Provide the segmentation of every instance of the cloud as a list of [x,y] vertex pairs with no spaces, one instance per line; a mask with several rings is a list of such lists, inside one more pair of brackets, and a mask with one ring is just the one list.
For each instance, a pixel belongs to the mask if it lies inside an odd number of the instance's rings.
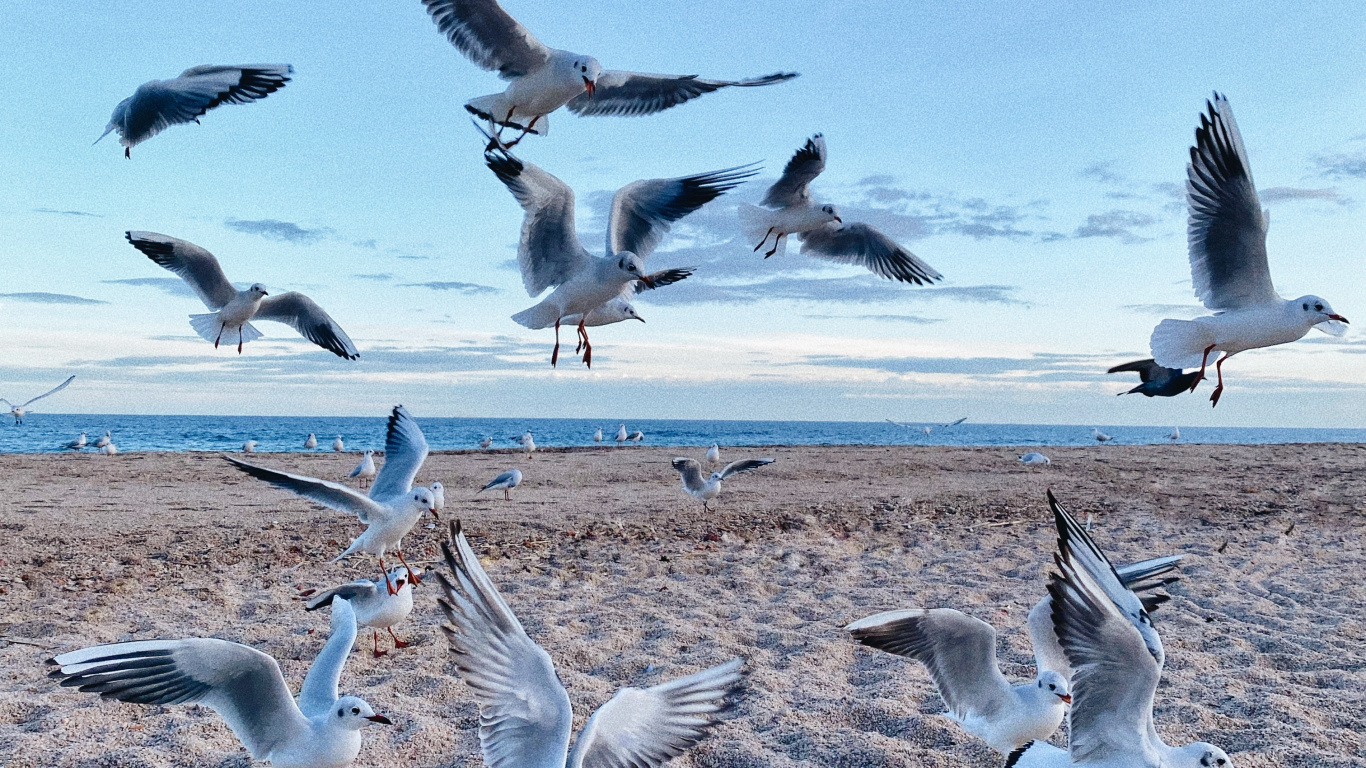
[[1171,304],[1154,303],[1150,304],[1138,304],[1122,305],[1122,308],[1141,314],[1161,316],[1177,315],[1183,317],[1193,317],[1206,314],[1207,310],[1203,306],[1186,304]]
[[392,280],[394,276],[390,273],[373,273],[369,274],[353,274],[352,278],[374,281],[387,281]]
[[1314,163],[1319,169],[1321,176],[1337,179],[1355,179],[1366,178],[1366,153],[1358,152],[1322,155],[1314,159]]
[[841,320],[845,319],[874,321],[897,322],[919,325],[926,325],[946,322],[941,318],[929,318],[913,315],[881,314],[841,315],[825,315],[812,314],[804,316],[810,319],[827,320]]
[[1000,285],[949,287],[917,287],[878,278],[871,275],[850,277],[812,278],[782,276],[758,282],[737,284],[691,279],[648,294],[649,304],[682,305],[702,303],[749,303],[761,300],[786,300],[853,303],[858,304],[912,301],[939,298],[947,298],[976,303],[1019,305],[1024,303],[1014,297],[1016,287]]
[[448,281],[430,281],[432,282],[400,284],[404,287],[422,287],[440,291],[455,291],[467,295],[477,295],[502,293],[501,289],[484,285],[471,283]]
[[196,298],[196,294],[183,280],[176,278],[144,277],[146,278],[135,278],[106,280],[102,283],[140,287],[151,287],[173,296],[189,298]]
[[1021,374],[1030,374],[1032,379],[1045,380],[1060,377],[1075,380],[1080,377],[1104,378],[1104,369],[1098,361],[1102,359],[1108,360],[1109,356],[1085,355],[1036,354],[1026,358],[983,357],[951,358],[947,357],[905,357],[863,358],[835,355],[812,355],[795,365],[803,364],[845,368],[872,369],[894,374],[939,374],[985,376],[1011,375],[1015,379]]
[[352,246],[374,250],[378,248],[376,239],[368,239],[366,240],[354,241]]
[[41,292],[25,292],[23,293],[0,293],[0,299],[7,299],[15,301],[32,303],[64,305],[96,305],[109,304],[105,301],[90,299],[72,295]]
[[1336,188],[1307,188],[1285,187],[1274,187],[1258,191],[1262,202],[1269,203],[1308,200],[1314,200],[1331,202],[1340,205],[1348,205],[1351,201],[1347,198]]
[[1073,238],[1082,239],[1099,237],[1114,238],[1126,244],[1147,242],[1150,238],[1139,235],[1135,230],[1148,228],[1156,224],[1158,219],[1148,214],[1129,210],[1113,210],[1106,213],[1089,215],[1085,224],[1080,225],[1073,234]]
[[306,229],[294,223],[271,219],[255,220],[246,220],[228,219],[223,223],[227,228],[244,233],[257,235],[273,240],[305,245],[314,243],[333,233],[330,228]]
[[102,217],[104,215],[75,210],[62,210],[47,208],[35,208],[32,212],[79,217]]
[[1085,167],[1079,172],[1080,176],[1094,179],[1104,184],[1117,184],[1124,183],[1129,180],[1111,170],[1114,164],[1111,160],[1102,162],[1095,162]]

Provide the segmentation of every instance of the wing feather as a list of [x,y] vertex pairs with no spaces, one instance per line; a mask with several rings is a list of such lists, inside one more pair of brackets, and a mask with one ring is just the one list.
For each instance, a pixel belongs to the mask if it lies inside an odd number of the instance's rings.
[[581,116],[602,115],[634,116],[652,114],[678,105],[702,95],[727,87],[750,87],[771,85],[798,77],[797,73],[780,72],[760,77],[735,81],[707,80],[694,75],[680,76],[605,70],[599,75],[593,94],[583,93],[568,102],[568,109]]

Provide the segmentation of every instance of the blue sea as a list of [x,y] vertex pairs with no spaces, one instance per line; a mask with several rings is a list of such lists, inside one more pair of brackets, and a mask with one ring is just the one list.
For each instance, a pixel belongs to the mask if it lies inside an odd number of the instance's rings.
[[[57,452],[83,430],[91,443],[108,429],[120,451],[238,451],[246,440],[255,439],[260,452],[300,451],[308,432],[316,433],[320,450],[329,451],[335,436],[342,435],[347,450],[382,449],[385,418],[325,417],[76,415],[34,413],[19,427],[6,418],[0,422],[0,453]],[[805,445],[1075,446],[1094,444],[1091,426],[965,423],[950,427],[928,424],[898,425],[885,422],[643,420],[626,422],[627,431],[642,430],[645,444],[658,446]],[[538,447],[591,446],[594,429],[601,428],[608,444],[620,421],[572,419],[466,418],[419,418],[430,447],[436,450],[476,449],[478,440],[491,435],[494,448],[513,448],[524,431],[531,430]],[[1191,427],[1181,429],[1181,442],[1232,444],[1331,442],[1366,443],[1366,429]],[[1118,444],[1166,444],[1172,427],[1097,426]]]

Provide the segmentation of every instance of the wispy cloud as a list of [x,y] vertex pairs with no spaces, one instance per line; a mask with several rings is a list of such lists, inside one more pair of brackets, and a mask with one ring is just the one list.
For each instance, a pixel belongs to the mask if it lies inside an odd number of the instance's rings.
[[883,314],[839,315],[830,315],[810,314],[804,316],[810,319],[827,320],[841,320],[845,319],[904,323],[918,325],[926,325],[946,322],[941,318],[930,318],[913,315]]
[[1102,237],[1115,239],[1127,244],[1147,242],[1150,238],[1139,234],[1137,230],[1148,229],[1159,222],[1154,216],[1141,212],[1129,210],[1113,210],[1105,213],[1088,215],[1086,222],[1075,230],[1073,237],[1079,239]]
[[843,368],[871,369],[894,374],[944,374],[986,377],[1008,375],[1014,378],[1026,377],[1036,380],[1047,380],[1060,375],[1071,379],[1082,378],[1104,378],[1102,359],[1108,360],[1108,356],[1084,355],[1037,354],[1021,358],[997,357],[895,357],[865,358],[837,355],[811,355],[798,364],[814,365]]
[[392,280],[394,276],[390,273],[369,273],[367,274],[352,274],[353,278],[379,282]]
[[90,299],[74,295],[40,292],[22,292],[20,293],[0,293],[0,299],[31,303],[63,305],[100,305],[109,303],[105,301]]
[[651,304],[680,305],[703,303],[748,303],[761,300],[787,300],[852,303],[857,304],[947,298],[976,303],[1019,305],[1024,303],[1013,296],[1018,289],[1012,286],[996,285],[938,287],[915,287],[867,275],[863,276],[830,278],[778,277],[759,282],[735,284],[692,279],[650,293],[649,300]]
[[471,283],[451,281],[433,281],[429,282],[400,284],[403,287],[421,287],[439,291],[453,291],[468,295],[496,294],[503,292],[495,287]]
[[1302,201],[1322,201],[1334,203],[1340,205],[1349,205],[1351,201],[1336,188],[1308,188],[1286,187],[1273,187],[1259,191],[1259,197],[1263,202],[1268,203]]
[[228,219],[223,223],[227,228],[244,233],[257,235],[273,240],[305,245],[314,243],[332,234],[333,230],[326,228],[307,229],[295,223],[271,219],[251,220]]
[[1194,317],[1208,313],[1202,306],[1187,304],[1172,304],[1152,303],[1150,304],[1137,304],[1123,305],[1122,308],[1141,314],[1159,316],[1169,316],[1174,315],[1182,317]]
[[1317,167],[1321,176],[1334,179],[1355,179],[1366,178],[1366,153],[1361,150],[1355,150],[1349,152],[1325,154],[1314,158],[1314,163]]
[[63,210],[48,208],[40,208],[33,209],[33,212],[77,217],[103,217],[103,215],[77,210]]
[[108,284],[123,285],[137,287],[151,287],[173,296],[188,298],[196,298],[193,290],[182,280],[178,278],[146,277],[142,278],[135,278],[104,280],[103,283]]

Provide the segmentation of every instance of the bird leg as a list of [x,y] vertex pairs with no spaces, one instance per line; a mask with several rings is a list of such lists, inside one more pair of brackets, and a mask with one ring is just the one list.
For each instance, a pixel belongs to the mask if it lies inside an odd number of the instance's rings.
[[586,312],[578,326],[578,332],[582,335],[584,352],[583,356],[583,360],[586,366],[591,368],[591,346],[584,324],[586,317]]
[[216,350],[219,346],[220,341],[224,330],[225,330],[225,326],[221,325],[218,334],[215,339],[214,344]]
[[239,356],[242,352],[243,344],[243,326],[239,326],[239,341],[238,348]]
[[1202,364],[1198,375],[1194,380],[1189,390],[1187,390],[1193,392],[1201,381],[1206,379],[1205,373],[1207,366],[1208,357],[1211,351],[1215,349],[1216,344],[1211,344],[1205,348],[1202,359]]
[[765,235],[761,240],[759,244],[754,247],[753,251],[756,252],[765,244],[769,236],[773,234],[775,227],[770,227]]
[[[538,115],[525,127],[519,136],[511,142],[505,145],[504,149],[510,149],[515,146],[531,132],[535,124],[539,119],[540,115]],[[511,111],[508,116],[511,117]]]
[[504,488],[505,501],[510,501],[510,493],[508,489]]
[[405,560],[401,550],[396,550],[394,553],[398,555],[401,562],[407,571],[409,576],[410,584],[417,585],[421,584],[421,580]]
[[125,147],[125,158],[127,159],[131,159],[130,152],[131,147]]
[[1226,353],[1223,357],[1218,360],[1216,364],[1217,380],[1217,385],[1211,396],[1212,407],[1216,407],[1221,395],[1224,387],[1222,379],[1222,372],[1221,367],[1223,362],[1230,356]]
[[384,562],[382,556],[379,556],[379,561],[386,584],[388,593],[390,595],[396,595],[397,591],[394,587],[389,577],[387,567]]
[[581,329],[578,332],[579,337],[579,341],[576,347],[575,352],[580,353],[584,346],[584,342],[586,341],[586,335]]
[[775,243],[772,249],[765,253],[765,258],[767,259],[775,254],[783,238],[787,235],[785,234],[779,234],[775,239]]
[[552,354],[552,367],[555,367],[557,363],[559,349],[560,347],[559,332],[561,321],[557,318],[555,325],[555,336],[556,340]]
[[373,657],[377,659],[387,655],[388,651],[380,651],[378,648],[378,638],[377,631],[372,629]]
[[410,644],[400,640],[393,631],[390,626],[387,630],[391,636],[395,648],[404,648],[409,646]]

